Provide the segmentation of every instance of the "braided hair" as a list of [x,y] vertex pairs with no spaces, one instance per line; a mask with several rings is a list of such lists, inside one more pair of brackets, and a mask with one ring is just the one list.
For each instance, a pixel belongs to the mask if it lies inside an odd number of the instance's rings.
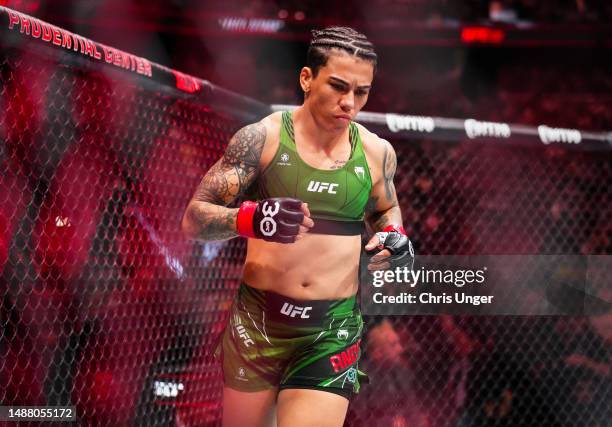
[[338,49],[346,52],[350,55],[354,56],[369,62],[373,65],[375,72],[377,63],[377,56],[374,50],[373,44],[369,41],[365,35],[349,27],[343,27],[336,26],[318,30],[312,30],[312,39],[307,54],[307,66],[313,71],[313,77],[316,77],[320,68],[326,65],[332,49]]

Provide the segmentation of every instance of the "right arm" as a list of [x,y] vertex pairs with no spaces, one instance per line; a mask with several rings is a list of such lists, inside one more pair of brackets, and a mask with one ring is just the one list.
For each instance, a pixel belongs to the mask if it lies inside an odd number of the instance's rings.
[[239,208],[231,209],[226,207],[244,192],[257,178],[260,168],[260,160],[266,139],[266,126],[261,122],[245,126],[241,129],[231,138],[224,154],[209,170],[202,179],[196,190],[185,211],[182,222],[182,231],[190,238],[200,240],[226,240],[237,236],[236,223]]

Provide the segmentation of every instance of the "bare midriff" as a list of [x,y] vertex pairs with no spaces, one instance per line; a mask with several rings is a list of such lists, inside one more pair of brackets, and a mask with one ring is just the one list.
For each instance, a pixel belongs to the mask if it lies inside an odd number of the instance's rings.
[[283,244],[267,242],[262,240],[249,239],[243,277],[243,281],[251,287],[274,292],[291,298],[303,300],[329,300],[346,298],[356,294],[358,285],[358,274],[361,239],[360,235],[344,236],[306,233],[302,239],[292,244]]

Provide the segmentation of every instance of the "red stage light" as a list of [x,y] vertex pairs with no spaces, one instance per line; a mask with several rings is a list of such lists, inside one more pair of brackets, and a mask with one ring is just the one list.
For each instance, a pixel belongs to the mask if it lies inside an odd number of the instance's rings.
[[477,43],[498,44],[502,43],[505,39],[505,30],[497,28],[481,27],[464,27],[461,32],[461,39],[463,43]]

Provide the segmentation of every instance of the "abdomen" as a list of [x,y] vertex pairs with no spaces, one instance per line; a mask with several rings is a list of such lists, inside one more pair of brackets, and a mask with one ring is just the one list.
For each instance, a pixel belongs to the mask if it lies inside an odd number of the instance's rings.
[[315,234],[307,234],[299,241],[292,244],[279,244],[253,239],[249,239],[243,279],[249,285],[259,289],[272,291],[292,298],[308,300],[321,299],[337,299],[351,296],[357,291],[358,279],[358,269],[361,241],[360,235],[346,236]]

